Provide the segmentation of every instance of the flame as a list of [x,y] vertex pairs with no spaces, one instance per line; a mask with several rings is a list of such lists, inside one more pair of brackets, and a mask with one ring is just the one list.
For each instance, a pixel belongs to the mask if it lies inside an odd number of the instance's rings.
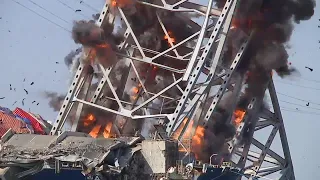
[[111,4],[113,7],[117,6],[117,1],[116,0],[112,0],[111,3]]
[[97,125],[90,131],[89,135],[94,138],[97,138],[100,130],[101,129],[101,125]]
[[89,61],[90,59],[90,63],[93,64],[94,64],[95,61],[97,56],[97,52],[106,50],[107,51],[112,48],[111,47],[108,43],[101,43],[103,44],[98,44],[92,47],[88,48],[87,47],[85,51],[87,52],[86,54]]
[[245,114],[246,111],[239,109],[238,109],[234,111],[234,117],[235,117],[234,121],[235,125],[238,125],[243,121]]
[[136,87],[134,86],[131,90],[132,94],[131,98],[132,100],[136,100],[138,98],[138,94],[140,90],[139,88],[141,87],[141,84],[139,84],[138,87]]
[[204,133],[205,131],[204,127],[200,126],[199,125],[196,129],[195,135],[193,136],[192,141],[193,139],[192,143],[195,143],[197,145],[202,145],[202,138],[204,137]]
[[103,134],[104,138],[110,138],[111,136],[112,122],[108,122],[104,130]]
[[[191,139],[191,148],[193,148],[189,151],[192,151],[196,149],[201,149],[201,148],[203,144],[203,139],[205,130],[204,127],[200,126],[198,126],[195,131],[195,133]],[[186,117],[179,127],[176,131],[173,136],[174,139],[178,139],[180,133],[182,132],[183,128],[186,124],[188,119]],[[190,138],[192,131],[192,129],[194,121],[191,121],[189,125],[184,134],[182,139],[186,139]],[[182,147],[180,147],[179,150],[181,152],[187,152],[188,150],[187,148],[187,150]],[[199,154],[195,153],[195,157],[198,159],[199,158]]]
[[167,40],[169,45],[173,44],[174,42],[175,44],[175,38],[173,36],[171,31],[168,31],[168,36],[166,35],[164,35],[164,39]]
[[133,93],[136,94],[139,92],[139,88],[137,87],[133,87],[132,90]]
[[84,126],[88,126],[96,121],[96,119],[94,115],[90,113],[89,113],[85,119],[84,120]]
[[111,0],[110,3],[112,7],[118,7],[122,8],[128,5],[132,5],[133,3],[133,1],[131,0]]

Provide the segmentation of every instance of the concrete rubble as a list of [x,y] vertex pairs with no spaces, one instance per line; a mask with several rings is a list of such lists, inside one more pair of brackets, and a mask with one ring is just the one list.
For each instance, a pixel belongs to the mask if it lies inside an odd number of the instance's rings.
[[28,166],[25,171],[21,171],[9,179],[26,177],[39,172],[44,169],[54,169],[58,172],[63,169],[77,169],[82,170],[82,174],[88,177],[101,174],[105,178],[120,179],[126,177],[130,177],[130,179],[151,179],[150,174],[164,176],[168,168],[174,166],[176,154],[178,147],[177,143],[172,141],[157,141],[145,140],[140,137],[125,137],[114,139],[99,138],[95,139],[83,133],[71,132],[65,132],[58,136],[41,135],[31,134],[14,134],[10,130],[1,138],[0,161],[0,167],[4,167],[13,166],[17,168],[24,168]]

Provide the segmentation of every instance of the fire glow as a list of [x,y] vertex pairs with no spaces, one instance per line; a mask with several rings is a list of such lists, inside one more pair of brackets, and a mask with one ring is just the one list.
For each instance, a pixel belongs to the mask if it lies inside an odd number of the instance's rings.
[[168,36],[166,35],[164,35],[164,39],[167,40],[169,45],[171,46],[171,44],[175,43],[175,38],[173,36],[171,31],[168,31]]
[[[191,151],[193,151],[195,149],[201,149],[202,145],[203,147],[204,134],[205,130],[204,127],[200,126],[197,127],[193,136],[192,135],[192,130],[193,125],[194,121],[192,119],[182,138],[184,140],[186,140],[191,139]],[[188,119],[186,117],[183,122],[176,131],[173,136],[174,139],[178,139],[179,138],[179,134],[182,132],[183,128],[187,122]],[[178,149],[180,152],[184,152],[188,151],[182,147]],[[197,152],[194,152],[197,159],[198,159],[199,155]]]
[[94,123],[96,120],[95,116],[92,114],[90,112],[84,120],[84,126],[86,127]]
[[235,116],[234,123],[236,125],[238,125],[243,121],[246,111],[239,109],[238,109],[234,111],[234,118]]
[[141,85],[139,83],[139,86],[137,87],[134,86],[131,90],[132,93],[131,98],[132,100],[136,100],[138,98],[138,94],[140,90]]
[[133,1],[131,0],[111,0],[110,3],[112,7],[118,7],[122,8],[126,6],[127,5],[132,5],[133,3]]
[[[112,136],[112,132],[111,134],[112,128],[112,124],[114,124],[110,121],[108,121],[104,129],[103,130],[102,134],[104,138],[111,138]],[[83,124],[86,128],[87,127],[95,123],[96,121],[96,117],[91,113],[89,113],[84,120]],[[99,136],[101,131],[102,125],[100,124],[98,124],[94,126],[89,133],[90,136],[94,138],[100,137]]]

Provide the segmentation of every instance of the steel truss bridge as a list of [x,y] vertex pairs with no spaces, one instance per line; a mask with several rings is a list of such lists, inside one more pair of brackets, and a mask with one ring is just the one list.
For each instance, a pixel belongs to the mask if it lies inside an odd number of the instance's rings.
[[[198,126],[206,126],[211,119],[225,94],[232,92],[234,104],[232,111],[236,111],[236,105],[241,95],[245,81],[245,77],[236,73],[238,67],[254,32],[238,47],[238,51],[229,67],[221,66],[222,57],[230,28],[232,24],[232,20],[240,0],[227,0],[223,8],[215,9],[213,0],[208,0],[204,6],[187,0],[176,0],[171,2],[167,0],[155,1],[136,1],[142,6],[152,7],[157,13],[157,21],[166,36],[170,35],[158,12],[171,12],[184,21],[192,30],[192,35],[179,42],[174,43],[169,41],[169,48],[161,52],[155,51],[142,46],[139,37],[134,31],[129,17],[125,14],[126,9],[118,7],[111,7],[106,3],[101,12],[96,24],[102,27],[106,24],[116,24],[118,18],[124,29],[123,34],[124,40],[117,47],[117,55],[126,65],[120,83],[116,88],[109,76],[115,66],[104,68],[100,63],[98,65],[103,75],[98,84],[92,97],[88,97],[88,91],[92,83],[93,75],[85,72],[86,65],[80,64],[75,74],[50,134],[57,135],[61,133],[72,108],[76,110],[76,116],[70,131],[77,131],[84,106],[94,107],[113,114],[115,118],[120,117],[127,121],[156,120],[158,126],[163,127],[162,138],[170,138],[176,132],[179,127],[183,126],[177,138],[181,141],[192,120],[193,134]],[[247,107],[243,121],[237,127],[236,134],[240,134],[247,130],[251,137],[244,145],[238,146],[236,142],[236,137],[227,142],[228,150],[232,157],[233,166],[243,169],[243,172],[247,172],[244,177],[252,180],[258,177],[264,177],[274,173],[280,172],[280,180],[295,180],[294,172],[284,125],[272,77],[270,76],[269,80],[265,87],[265,91],[272,100],[272,110],[262,107],[263,97],[253,97]],[[145,80],[138,71],[137,62],[146,64],[166,71],[172,77],[172,81],[161,89],[157,90],[149,90]],[[141,92],[133,102],[124,98],[123,94],[132,88],[132,80],[128,77],[135,77],[140,85]],[[168,113],[162,113],[162,111],[148,111],[149,105],[156,100],[160,100],[162,104],[161,109],[167,109],[170,103],[175,102],[174,110]],[[280,134],[281,144],[284,155],[280,155],[276,152],[270,149],[276,134]],[[185,67],[181,69],[171,67],[169,63],[164,64],[157,60],[163,58],[178,61],[187,62]],[[264,135],[269,137],[265,143],[254,136],[255,132],[262,131],[268,127],[273,129]],[[166,92],[173,88],[179,89],[179,95],[171,98]],[[101,102],[102,97],[118,106],[109,106]],[[114,122],[113,129],[121,137],[121,129]],[[194,20],[185,15],[189,13],[197,14],[200,18]],[[109,97],[104,97],[104,89],[109,89],[113,94]],[[81,58],[85,59],[90,57],[88,53],[83,52]],[[245,128],[250,121],[252,128]],[[262,166],[265,162],[270,165],[266,167]],[[209,107],[203,106],[209,102]],[[199,26],[198,20],[202,20]],[[129,127],[131,123],[126,123]]]

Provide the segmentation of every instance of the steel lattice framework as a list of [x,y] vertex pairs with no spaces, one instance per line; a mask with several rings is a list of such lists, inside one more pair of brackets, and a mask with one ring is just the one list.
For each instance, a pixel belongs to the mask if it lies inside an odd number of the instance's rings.
[[[136,77],[141,87],[142,91],[136,101],[130,102],[123,99],[123,92],[130,88],[129,78],[123,78],[121,86],[116,89],[112,83],[109,76],[114,67],[106,68],[100,65],[103,75],[93,95],[88,102],[87,92],[92,82],[93,76],[85,73],[85,64],[79,66],[51,131],[51,136],[60,133],[72,108],[76,108],[76,116],[71,130],[76,132],[83,106],[91,106],[112,113],[116,116],[121,116],[127,120],[158,119],[160,124],[164,123],[163,129],[166,133],[162,136],[168,138],[173,134],[186,118],[188,119],[179,135],[180,141],[191,120],[194,119],[193,130],[199,125],[205,126],[212,116],[221,99],[226,92],[233,91],[235,103],[241,92],[241,87],[244,82],[244,77],[234,78],[234,74],[250,40],[250,36],[240,47],[229,68],[225,68],[221,71],[217,71],[220,63],[224,47],[231,24],[232,18],[239,0],[227,0],[224,8],[220,10],[213,8],[213,0],[209,0],[207,6],[200,5],[186,0],[176,1],[172,4],[162,0],[156,4],[143,1],[136,2],[144,6],[150,6],[160,11],[168,11],[173,12],[180,16],[194,31],[192,35],[184,40],[175,44],[169,42],[171,47],[161,52],[156,52],[141,46],[139,40],[129,22],[128,18],[121,8],[117,8],[117,14],[112,13],[109,5],[105,4],[96,25],[102,26],[106,23],[114,23],[118,15],[126,27],[123,35],[125,39],[118,47],[117,55],[125,61],[127,66],[126,77]],[[295,179],[285,130],[274,85],[271,77],[265,89],[269,92],[272,102],[274,113],[267,109],[259,114],[263,99],[259,98],[252,98],[244,117],[254,119],[253,124],[255,128],[250,129],[250,140],[243,147],[236,147],[236,137],[228,142],[229,150],[232,157],[234,165],[245,170],[247,179],[266,176],[273,173],[281,171],[281,179]],[[135,62],[142,62],[171,72],[173,79],[171,84],[156,92],[152,92],[146,88],[145,82],[138,72]],[[175,110],[165,114],[160,111],[152,112],[147,110],[150,103],[156,100],[162,100],[162,109],[169,108],[165,105],[171,102],[177,102]],[[183,69],[178,69],[154,61],[163,57],[188,62],[187,66]],[[261,142],[253,136],[254,132],[270,126],[273,128],[266,143]],[[118,105],[116,109],[99,103],[105,88],[111,89],[113,97],[106,97],[109,101],[114,102]],[[277,132],[280,136],[284,157],[269,149]],[[190,13],[188,12],[200,14],[204,20],[201,26],[195,22],[185,17],[183,13]],[[172,88],[177,88],[182,93],[177,97],[170,97],[164,93]],[[179,51],[179,47],[187,46],[190,41],[196,42],[193,47],[188,46],[189,52],[183,55]],[[242,133],[247,121],[243,120],[237,129],[237,133]],[[164,34],[168,35],[168,31],[158,15],[158,22],[162,27]],[[203,108],[203,104],[210,98],[211,99],[209,108]],[[258,153],[251,150],[252,145],[256,147],[262,152]],[[267,162],[274,166],[263,167],[262,162]],[[210,95],[211,89],[218,89],[214,95]],[[118,127],[114,126],[118,135],[122,135]],[[88,58],[88,54],[83,53],[81,58]],[[142,111],[142,114],[137,114],[136,111]],[[210,66],[205,65],[208,61]],[[186,84],[181,87],[181,83]]]

